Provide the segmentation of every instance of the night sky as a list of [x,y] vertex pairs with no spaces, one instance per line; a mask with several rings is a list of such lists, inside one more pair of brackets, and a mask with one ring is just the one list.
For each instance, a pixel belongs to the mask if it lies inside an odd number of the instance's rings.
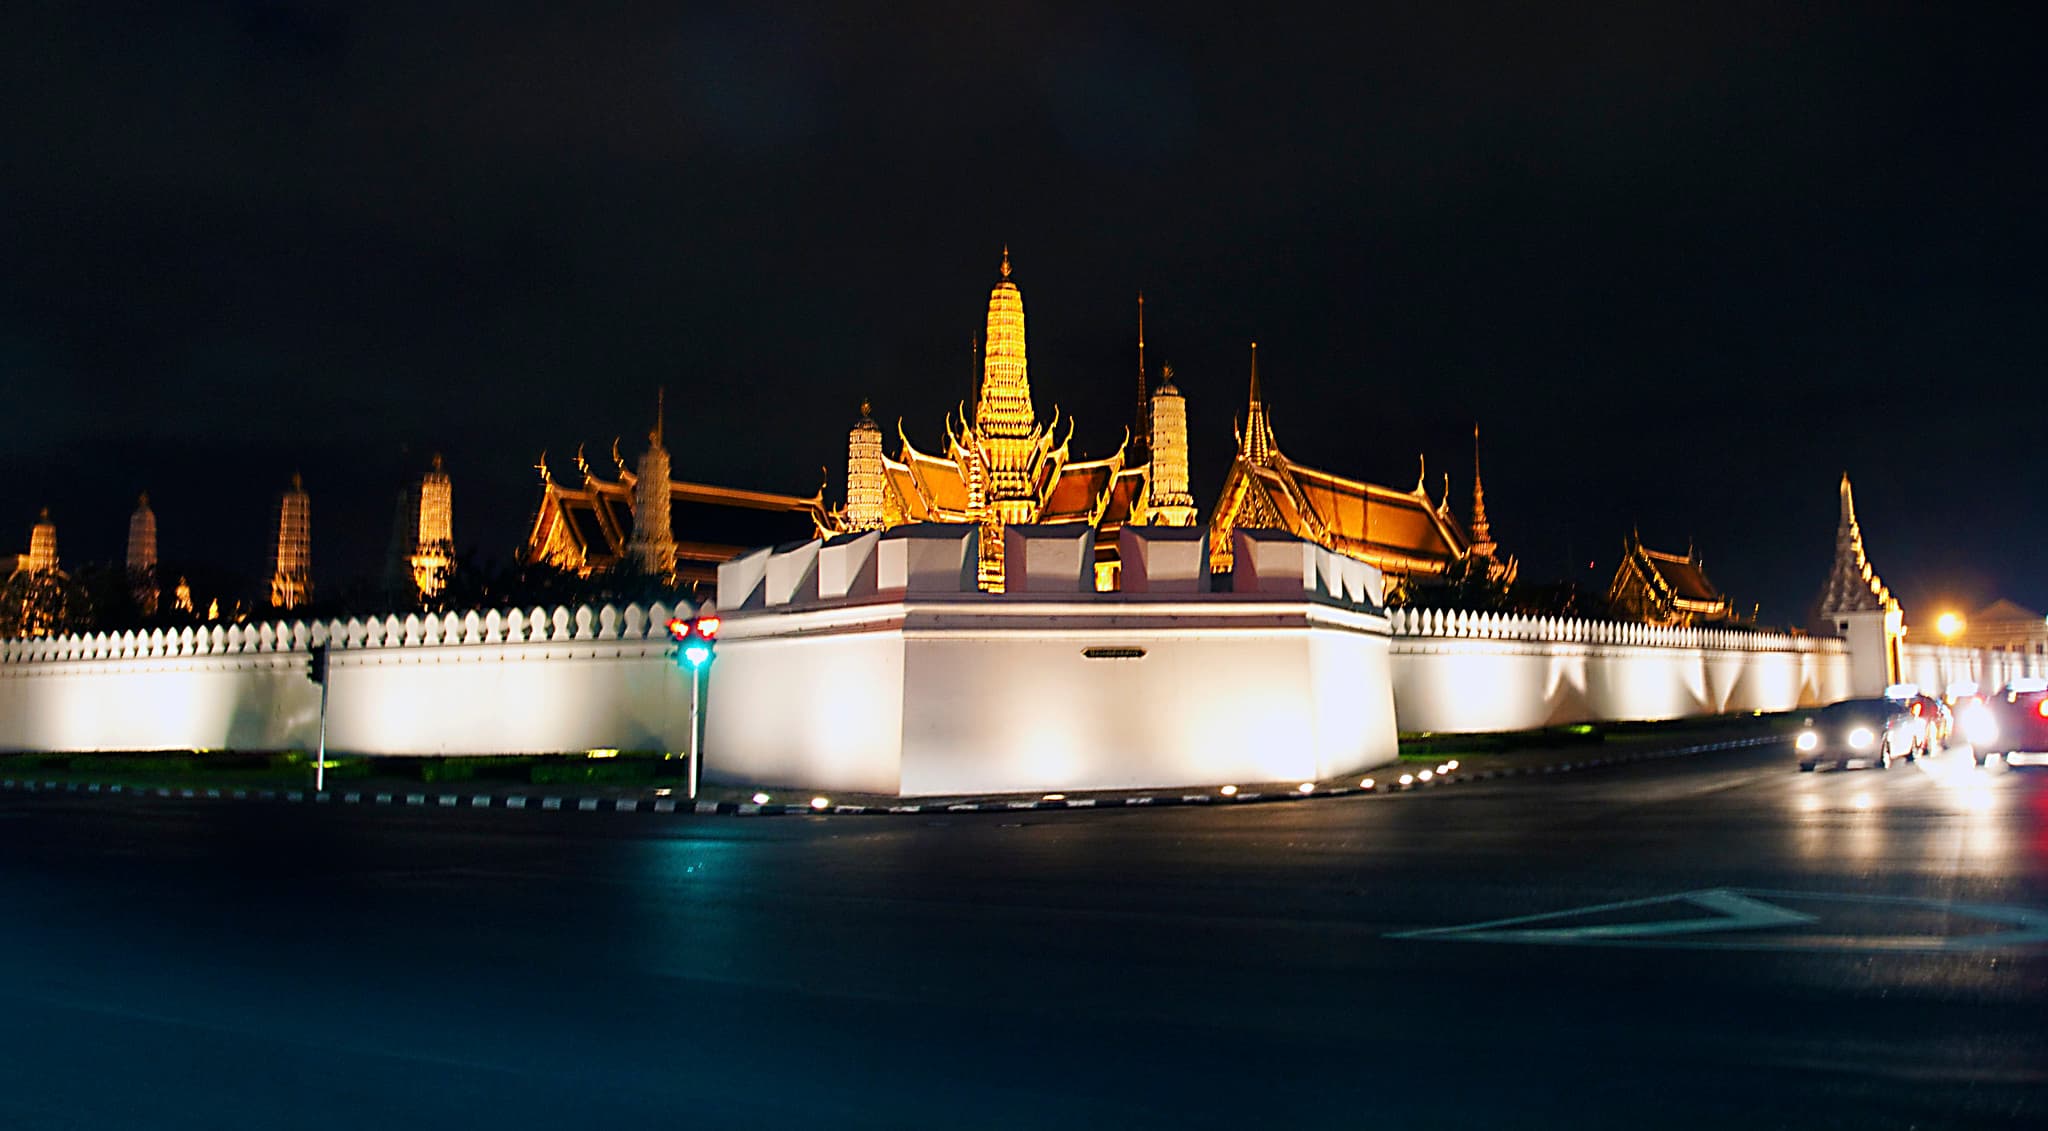
[[1246,344],[1255,339],[1280,447],[1296,460],[1398,487],[1414,483],[1419,452],[1469,505],[1472,422],[1480,422],[1494,534],[1529,577],[1607,580],[1631,524],[1655,547],[1698,546],[1715,581],[1769,623],[1800,623],[1831,561],[1839,472],[1852,473],[1869,553],[1914,620],[2003,596],[2048,609],[2048,507],[2041,494],[2048,141],[2040,31],[2029,7],[1728,5],[1410,7],[1341,24],[1260,6],[802,5],[622,9],[501,1],[462,10],[418,3],[14,4],[0,20],[0,551],[22,552],[39,506],[52,508],[66,565],[118,557],[136,492],[152,493],[164,556],[264,576],[276,494],[298,469],[312,494],[317,585],[378,569],[400,483],[446,452],[459,545],[509,558],[538,500],[537,455],[571,477],[575,445],[640,447],[663,383],[678,477],[838,497],[848,427],[863,397],[929,447],[969,383],[968,351],[1006,242],[1025,296],[1035,400],[1078,417],[1077,450],[1105,455],[1131,417],[1135,294],[1144,290],[1152,365],[1171,362],[1188,403],[1205,522],[1245,403]]

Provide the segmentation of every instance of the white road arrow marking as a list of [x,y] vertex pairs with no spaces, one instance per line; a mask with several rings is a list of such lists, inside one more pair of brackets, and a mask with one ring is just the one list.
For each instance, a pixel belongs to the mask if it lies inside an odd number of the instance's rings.
[[[1729,889],[1711,889],[1457,926],[1395,933],[1393,938],[1456,938],[1478,941],[1542,943],[1577,943],[1648,938],[1718,931],[1776,927],[1813,922],[1817,917],[1764,903]],[[1714,913],[1703,917],[1583,925],[1574,927],[1536,927],[1532,925],[1675,903],[1688,903]]]
[[[1885,896],[1716,888],[1462,925],[1390,933],[1389,938],[1424,940],[1569,945],[1671,947],[1695,949],[1790,950],[1828,949],[1937,951],[2002,949],[2048,943],[2048,914],[2027,908]],[[1823,916],[1788,909],[1766,900],[1870,905],[1914,911],[1929,911],[2001,925],[2010,929],[1948,936],[1799,932],[1760,938],[1698,938],[1694,936],[1821,924]],[[1561,926],[1566,921],[1681,903],[1712,913],[1679,919],[1666,918]]]

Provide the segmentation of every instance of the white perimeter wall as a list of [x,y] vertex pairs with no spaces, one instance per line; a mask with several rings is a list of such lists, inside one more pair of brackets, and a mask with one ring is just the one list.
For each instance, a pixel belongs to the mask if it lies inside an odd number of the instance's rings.
[[671,660],[665,608],[658,605],[422,618],[223,627],[174,633],[99,635],[0,643],[0,751],[311,750],[317,742],[319,688],[305,677],[310,644],[331,641],[328,748],[332,752],[370,754],[555,753],[602,748],[677,751],[687,748],[690,685]]
[[1706,629],[1678,629],[1605,622],[1398,609],[1393,613],[1392,684],[1400,730],[1407,732],[1470,732],[1509,731],[1593,721],[1658,720],[1744,711],[1782,711],[1836,701],[1852,695],[1848,651],[1835,639]]
[[[804,635],[747,639],[736,633],[748,616],[729,618],[707,705],[708,778],[904,794],[1323,779],[1379,764],[1393,755],[1391,712],[1405,731],[1495,731],[1614,719],[1655,719],[1817,705],[1853,694],[1841,640],[1396,609],[1391,638],[1327,618],[1379,618],[1314,602],[1265,602],[1266,622],[1213,620],[1216,609],[1247,604],[1219,594],[1178,612],[1155,600],[1146,619],[1120,623],[1096,605],[1073,632],[960,618],[908,623],[903,602],[803,611]],[[395,755],[577,752],[598,748],[680,751],[688,747],[689,685],[670,657],[665,608],[625,607],[227,628],[0,642],[0,751],[310,750],[316,741],[318,688],[303,677],[309,643],[332,639],[330,750]],[[2039,657],[1908,644],[1905,678],[1936,691],[1961,678],[1992,684],[2039,673]],[[1081,647],[1144,646],[1143,660],[1085,660]]]
[[869,607],[816,616],[803,636],[747,638],[744,619],[725,614],[705,723],[705,780],[727,784],[764,784],[894,794],[900,793],[904,671],[901,607]]
[[[1199,603],[1125,601],[1067,606],[1012,597],[951,603],[915,601],[726,617],[706,742],[708,775],[756,782],[922,795],[1011,791],[1051,791],[1325,779],[1387,763],[1396,753],[1383,617],[1308,603],[1209,598]],[[1086,649],[1143,649],[1143,657],[1089,658]]]

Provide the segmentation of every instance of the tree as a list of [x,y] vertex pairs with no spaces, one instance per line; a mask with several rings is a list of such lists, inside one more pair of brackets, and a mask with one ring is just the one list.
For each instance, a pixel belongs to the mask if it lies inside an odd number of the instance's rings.
[[86,630],[92,627],[92,602],[85,589],[60,570],[18,571],[0,590],[0,637],[45,637]]

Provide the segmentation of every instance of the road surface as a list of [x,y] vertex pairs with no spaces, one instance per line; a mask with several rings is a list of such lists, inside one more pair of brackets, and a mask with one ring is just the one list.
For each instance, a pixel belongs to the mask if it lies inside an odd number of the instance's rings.
[[1379,797],[1205,809],[890,817],[749,818],[0,795],[0,1126],[11,1128],[770,1126],[883,1127],[1938,1127],[2048,1123],[2048,935],[2028,935],[2048,907],[2048,772],[1973,772],[1956,760],[1878,771],[1800,775],[1780,747]]

